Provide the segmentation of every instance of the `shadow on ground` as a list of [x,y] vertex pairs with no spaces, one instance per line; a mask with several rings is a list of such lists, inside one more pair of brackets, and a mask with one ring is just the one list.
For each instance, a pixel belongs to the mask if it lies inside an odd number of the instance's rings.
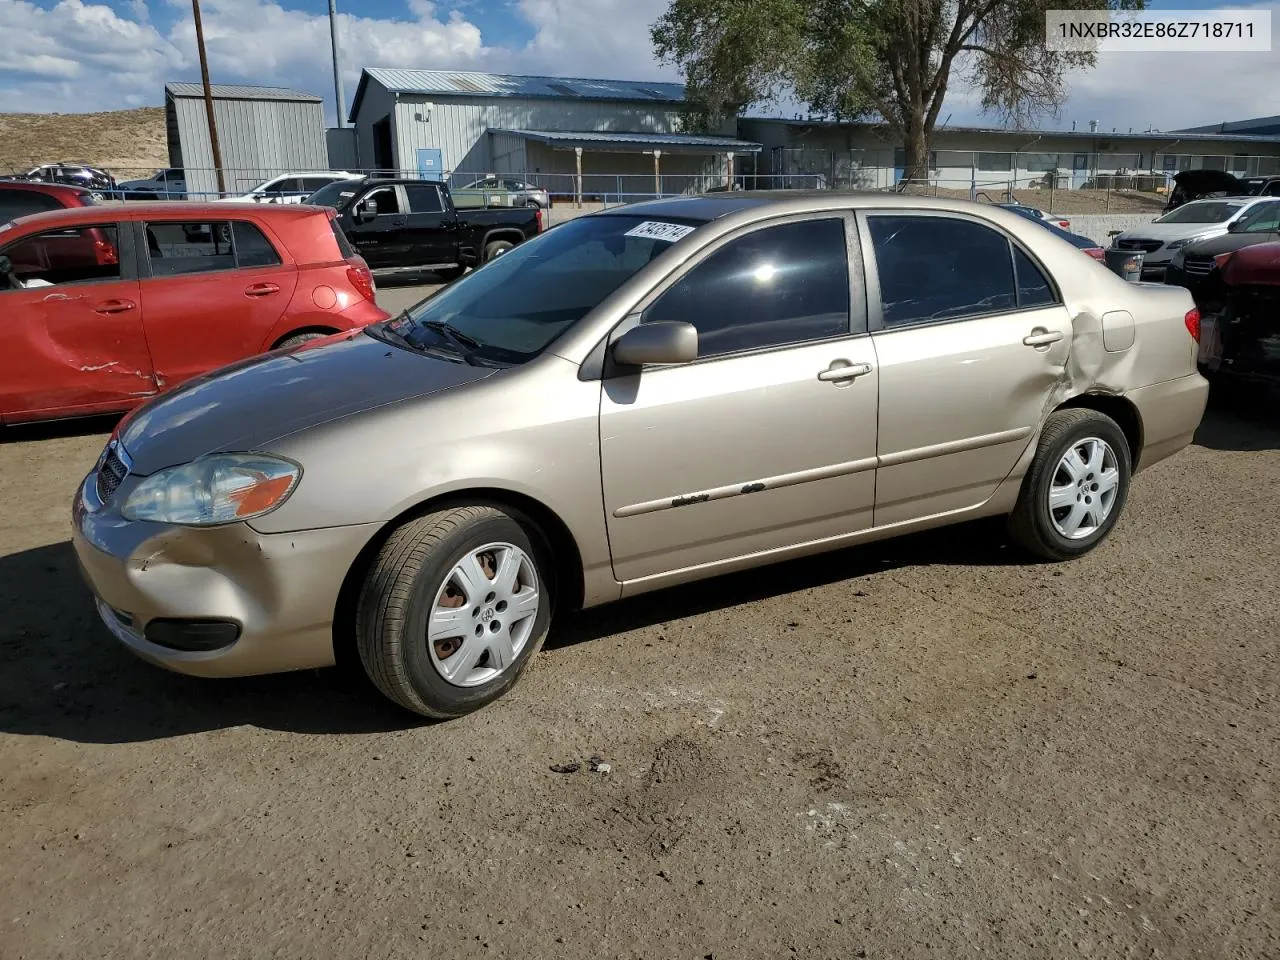
[[1215,384],[1211,389],[1208,408],[1193,441],[1198,445],[1211,449],[1229,451],[1256,451],[1280,449],[1280,390]]

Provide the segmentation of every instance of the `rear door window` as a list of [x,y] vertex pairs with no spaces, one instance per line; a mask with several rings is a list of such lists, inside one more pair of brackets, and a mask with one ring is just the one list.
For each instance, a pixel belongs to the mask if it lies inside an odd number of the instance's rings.
[[[1015,283],[1014,262],[1008,238],[994,229],[960,218],[916,215],[876,214],[867,217],[879,278],[883,324],[888,329],[917,324],[985,315],[1018,308],[1020,279]],[[1047,280],[1032,273],[1026,279],[1029,286],[1026,297],[1035,300],[1037,286],[1047,286]]]
[[[443,208],[438,190],[434,185],[406,185],[405,189],[408,199],[410,213],[437,213],[442,212]],[[379,212],[382,213],[382,205],[379,200]]]
[[162,277],[195,274],[232,269],[236,266],[231,234],[231,225],[227,222],[154,222],[145,225],[148,254],[153,276]]

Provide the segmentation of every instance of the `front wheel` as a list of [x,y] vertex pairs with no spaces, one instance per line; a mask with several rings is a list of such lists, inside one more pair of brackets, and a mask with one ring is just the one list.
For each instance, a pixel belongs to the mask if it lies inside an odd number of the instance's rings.
[[1012,539],[1031,553],[1050,560],[1066,560],[1085,555],[1107,537],[1118,520],[1126,501],[1131,478],[1131,452],[1123,432],[1113,419],[1091,409],[1076,408],[1057,411],[1048,418],[1008,526]]
[[423,716],[441,719],[461,716],[489,704],[513,686],[546,637],[552,613],[552,588],[541,535],[529,522],[490,506],[471,505],[449,509],[412,520],[395,530],[379,552],[364,582],[356,613],[356,636],[360,658],[372,682],[391,700]]

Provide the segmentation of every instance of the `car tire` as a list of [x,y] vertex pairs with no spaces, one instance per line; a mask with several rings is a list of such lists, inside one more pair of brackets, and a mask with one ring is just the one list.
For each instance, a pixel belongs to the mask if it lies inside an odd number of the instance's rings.
[[322,338],[329,335],[321,332],[312,331],[293,335],[282,340],[278,343],[275,349],[291,349],[302,344],[313,340]]
[[413,519],[395,530],[382,546],[364,580],[356,612],[356,645],[367,676],[386,697],[412,712],[437,720],[459,717],[491,703],[512,687],[541,647],[551,622],[554,586],[545,540],[529,519],[491,506],[468,504]]
[[1088,553],[1110,534],[1126,504],[1131,478],[1131,452],[1126,437],[1115,421],[1094,409],[1076,408],[1056,411],[1047,419],[1039,440],[1036,454],[1024,479],[1017,504],[1009,518],[1009,535],[1019,546],[1037,556],[1054,561],[1070,560]]
[[514,244],[509,241],[503,240],[491,242],[484,247],[483,258],[486,263],[514,248]]

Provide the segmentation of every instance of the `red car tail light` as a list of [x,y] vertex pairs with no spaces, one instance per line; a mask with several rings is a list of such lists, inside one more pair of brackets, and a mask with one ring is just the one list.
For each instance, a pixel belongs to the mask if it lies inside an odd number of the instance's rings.
[[544,214],[541,207],[536,207],[535,212],[536,232],[540,233],[544,231]]
[[1058,225],[1061,229],[1068,230],[1070,229],[1070,221],[1065,219],[1057,221]]
[[105,240],[97,240],[94,244],[96,263],[100,266],[106,266],[115,265],[119,263],[118,253],[113,244]]
[[1103,248],[1099,247],[1093,247],[1091,248],[1086,248],[1082,251],[1096,260],[1101,261],[1105,261],[1105,252]]
[[1201,325],[1201,315],[1198,308],[1193,308],[1186,313],[1184,320],[1186,327],[1194,340],[1199,343],[1200,339]]
[[374,302],[376,294],[372,273],[364,261],[350,263],[347,272],[347,276],[352,285],[363,298]]

